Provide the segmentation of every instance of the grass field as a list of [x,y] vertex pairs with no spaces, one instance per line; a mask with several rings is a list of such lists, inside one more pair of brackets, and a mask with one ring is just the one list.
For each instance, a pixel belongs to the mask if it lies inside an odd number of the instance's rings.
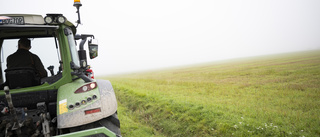
[[127,137],[140,136],[307,136],[320,136],[320,51],[305,52],[240,59],[217,62],[199,65],[148,72],[114,76],[110,77],[104,77],[112,82],[119,104],[119,108],[118,112],[121,123],[121,129],[122,135]]

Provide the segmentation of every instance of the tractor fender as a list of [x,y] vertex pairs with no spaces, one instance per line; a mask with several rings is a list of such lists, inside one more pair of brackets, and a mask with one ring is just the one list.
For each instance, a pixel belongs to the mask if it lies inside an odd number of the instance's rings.
[[[117,102],[115,94],[112,86],[109,80],[96,80],[97,88],[87,93],[83,93],[77,94],[73,93],[76,89],[69,90],[72,85],[61,86],[58,90],[57,113],[57,125],[59,129],[73,127],[82,125],[94,122],[112,115],[117,111]],[[72,102],[70,104],[70,101],[78,99],[79,100],[83,100],[80,98],[86,98],[88,95],[85,94],[96,94],[98,98],[85,105],[81,105],[81,107],[70,110],[68,107]],[[85,113],[91,110],[95,111],[89,114]],[[75,82],[74,82],[69,84],[80,84]],[[88,83],[84,83],[80,85],[84,85]],[[69,94],[64,92],[70,92]],[[75,87],[80,87],[79,85]]]

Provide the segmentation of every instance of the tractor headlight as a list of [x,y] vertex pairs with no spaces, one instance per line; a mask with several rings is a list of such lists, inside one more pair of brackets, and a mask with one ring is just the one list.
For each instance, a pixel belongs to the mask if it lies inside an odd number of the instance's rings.
[[44,19],[45,23],[48,24],[62,24],[66,22],[66,18],[61,14],[47,14],[47,15]]
[[57,23],[61,24],[65,23],[66,20],[64,16],[58,16],[57,19]]
[[50,24],[53,22],[53,17],[51,16],[46,16],[44,19],[45,23]]

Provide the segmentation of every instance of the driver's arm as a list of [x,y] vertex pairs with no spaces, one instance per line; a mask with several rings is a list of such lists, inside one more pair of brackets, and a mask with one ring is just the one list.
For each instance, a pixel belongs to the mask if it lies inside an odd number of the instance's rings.
[[36,54],[34,57],[34,62],[35,68],[39,74],[39,75],[41,78],[46,77],[47,77],[47,72],[44,67],[40,59]]

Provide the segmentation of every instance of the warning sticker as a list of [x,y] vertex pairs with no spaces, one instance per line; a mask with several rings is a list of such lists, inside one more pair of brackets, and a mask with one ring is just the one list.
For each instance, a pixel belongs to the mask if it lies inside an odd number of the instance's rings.
[[62,114],[68,112],[67,105],[67,99],[65,99],[60,101],[59,102],[59,114]]

